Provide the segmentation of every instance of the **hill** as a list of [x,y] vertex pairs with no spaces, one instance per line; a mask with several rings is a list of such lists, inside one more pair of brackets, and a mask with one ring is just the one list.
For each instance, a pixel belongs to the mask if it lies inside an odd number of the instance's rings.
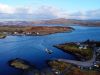
[[8,25],[18,25],[21,26],[19,25],[26,26],[31,26],[37,24],[77,24],[87,26],[100,26],[100,20],[82,20],[68,19],[62,18],[58,18],[58,19],[44,20],[28,21],[2,21],[0,22],[0,26],[6,25],[10,26]]

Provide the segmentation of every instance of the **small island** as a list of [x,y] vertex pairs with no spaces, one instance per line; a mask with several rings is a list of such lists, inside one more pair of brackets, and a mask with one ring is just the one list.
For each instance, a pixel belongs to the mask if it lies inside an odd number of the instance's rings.
[[9,63],[9,67],[10,66],[17,69],[26,70],[30,70],[35,67],[31,65],[29,65],[31,64],[27,61],[23,59],[17,58],[12,60],[11,60],[7,63]]
[[25,59],[20,58],[16,58],[8,61],[9,66],[13,68],[13,69],[17,69],[21,71],[22,71],[22,75],[27,75],[25,74],[30,75],[30,74],[33,75],[52,75],[54,74],[50,71],[52,70],[47,69],[49,68],[41,70],[37,69],[33,63],[31,63]]
[[45,35],[57,33],[68,32],[70,32],[74,30],[73,28],[69,27],[55,26],[49,27],[51,26],[0,26],[0,31],[2,34],[11,35],[36,35],[34,36],[39,35],[37,36],[41,35]]

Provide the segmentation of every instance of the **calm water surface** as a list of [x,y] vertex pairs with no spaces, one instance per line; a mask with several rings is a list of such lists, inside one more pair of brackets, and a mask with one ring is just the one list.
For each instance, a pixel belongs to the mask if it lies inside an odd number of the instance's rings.
[[[63,43],[68,42],[84,41],[88,39],[100,41],[100,27],[91,27],[75,26],[70,26],[76,29],[75,30],[75,31],[68,33],[60,33],[48,35],[42,36],[8,36],[4,39],[0,39],[0,75],[19,75],[20,73],[20,71],[15,69],[11,67],[10,68],[7,62],[12,59],[18,58],[22,58],[30,62],[30,63],[35,65],[38,69],[42,69],[47,67],[46,63],[45,61],[49,59],[62,58],[71,59],[75,59],[74,56],[73,56],[58,49],[53,47],[53,45],[59,44]],[[46,53],[45,50],[47,48],[54,51],[52,52],[54,53],[50,54]]]

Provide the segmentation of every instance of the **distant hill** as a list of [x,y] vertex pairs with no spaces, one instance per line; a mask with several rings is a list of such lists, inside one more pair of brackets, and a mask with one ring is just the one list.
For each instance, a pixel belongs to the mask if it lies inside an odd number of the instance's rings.
[[30,21],[1,21],[0,23],[1,27],[3,25],[20,25],[18,26],[23,25],[25,26],[30,25],[30,26],[34,24],[78,24],[88,26],[100,26],[100,20],[82,20],[68,19],[62,18],[58,18],[58,19],[44,20]]
[[35,22],[32,23],[36,24],[73,24],[75,20],[76,21],[77,20],[67,19],[63,18],[59,18],[57,19],[46,20],[42,20],[38,22],[39,21]]
[[34,22],[26,21],[2,21],[1,23],[0,21],[0,26],[5,25],[19,25],[20,26],[21,25],[25,26],[34,24],[32,23]]
[[77,24],[87,26],[100,26],[100,20],[80,20],[70,19],[60,18],[58,19],[54,19],[48,20],[38,21],[40,22],[36,21],[38,22],[32,22],[35,24]]

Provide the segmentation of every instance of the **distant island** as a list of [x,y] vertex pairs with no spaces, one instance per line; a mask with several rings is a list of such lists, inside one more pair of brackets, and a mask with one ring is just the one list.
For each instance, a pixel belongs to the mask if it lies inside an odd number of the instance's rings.
[[41,35],[45,35],[57,33],[65,32],[69,32],[75,29],[72,29],[74,28],[68,27],[54,26],[51,27],[47,26],[0,26],[0,32],[2,35],[0,35],[1,38],[4,37],[3,35],[33,35],[31,36],[36,35],[34,36],[39,35],[37,36]]

